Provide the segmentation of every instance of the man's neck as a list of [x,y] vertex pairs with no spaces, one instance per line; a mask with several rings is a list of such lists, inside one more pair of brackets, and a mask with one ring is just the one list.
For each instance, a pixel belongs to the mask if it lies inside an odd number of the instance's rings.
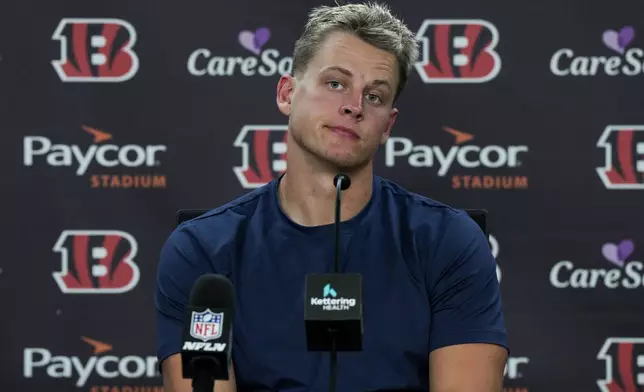
[[[330,171],[316,171],[305,164],[287,163],[287,171],[280,181],[278,192],[281,208],[288,217],[296,223],[303,226],[316,226],[334,224],[336,189],[333,180],[337,173]],[[344,172],[351,178],[351,185],[349,189],[342,191],[341,216],[341,221],[346,221],[357,215],[368,203],[372,194],[373,176],[371,164],[355,172]]]

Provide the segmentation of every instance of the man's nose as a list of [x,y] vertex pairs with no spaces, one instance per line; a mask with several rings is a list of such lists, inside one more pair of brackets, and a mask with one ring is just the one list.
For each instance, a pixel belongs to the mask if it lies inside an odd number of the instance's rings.
[[357,118],[361,118],[363,114],[363,102],[361,94],[359,97],[354,96],[347,98],[347,102],[341,107],[342,114],[347,114]]

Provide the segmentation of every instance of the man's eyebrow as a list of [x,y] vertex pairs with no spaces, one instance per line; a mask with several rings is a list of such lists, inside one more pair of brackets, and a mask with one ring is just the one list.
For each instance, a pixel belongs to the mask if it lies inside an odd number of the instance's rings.
[[389,90],[393,90],[391,84],[386,80],[382,80],[378,79],[373,82],[372,85],[377,86],[384,86],[388,88]]
[[[339,66],[330,66],[325,68],[319,73],[322,73],[332,71],[336,71],[341,73],[348,77],[352,77],[353,73],[347,69]],[[392,90],[392,87],[388,80],[379,79],[375,80],[371,83],[374,86],[384,86],[391,90]]]
[[353,73],[347,69],[339,66],[330,66],[321,70],[320,74],[321,73],[332,71],[337,71],[349,77],[353,77]]

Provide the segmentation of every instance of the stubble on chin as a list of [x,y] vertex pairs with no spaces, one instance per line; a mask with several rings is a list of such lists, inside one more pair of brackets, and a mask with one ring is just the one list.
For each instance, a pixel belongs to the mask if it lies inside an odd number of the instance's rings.
[[312,140],[307,141],[294,134],[292,138],[294,143],[306,154],[313,157],[317,161],[336,171],[352,172],[363,168],[368,165],[372,158],[372,155],[358,156],[358,155],[346,152],[334,152],[328,149]]

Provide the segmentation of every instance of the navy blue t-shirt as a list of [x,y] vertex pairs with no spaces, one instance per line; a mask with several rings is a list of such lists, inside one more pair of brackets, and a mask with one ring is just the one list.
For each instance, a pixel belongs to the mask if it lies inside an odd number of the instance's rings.
[[[362,273],[364,325],[363,351],[338,353],[337,391],[428,390],[428,359],[430,351],[444,346],[475,342],[494,343],[508,348],[495,263],[485,234],[466,213],[408,191],[388,180],[374,176],[372,199],[357,216],[341,224],[341,271]],[[303,227],[291,221],[280,208],[277,190],[280,181],[276,180],[210,212],[182,224],[170,235],[162,250],[158,270],[156,295],[158,354],[159,362],[181,350],[183,310],[193,284],[201,274],[216,273],[228,277],[235,286],[236,296],[232,354],[238,391],[327,391],[329,379],[329,353],[307,351],[304,321],[304,284],[307,273],[332,273],[334,252],[334,225]]]

